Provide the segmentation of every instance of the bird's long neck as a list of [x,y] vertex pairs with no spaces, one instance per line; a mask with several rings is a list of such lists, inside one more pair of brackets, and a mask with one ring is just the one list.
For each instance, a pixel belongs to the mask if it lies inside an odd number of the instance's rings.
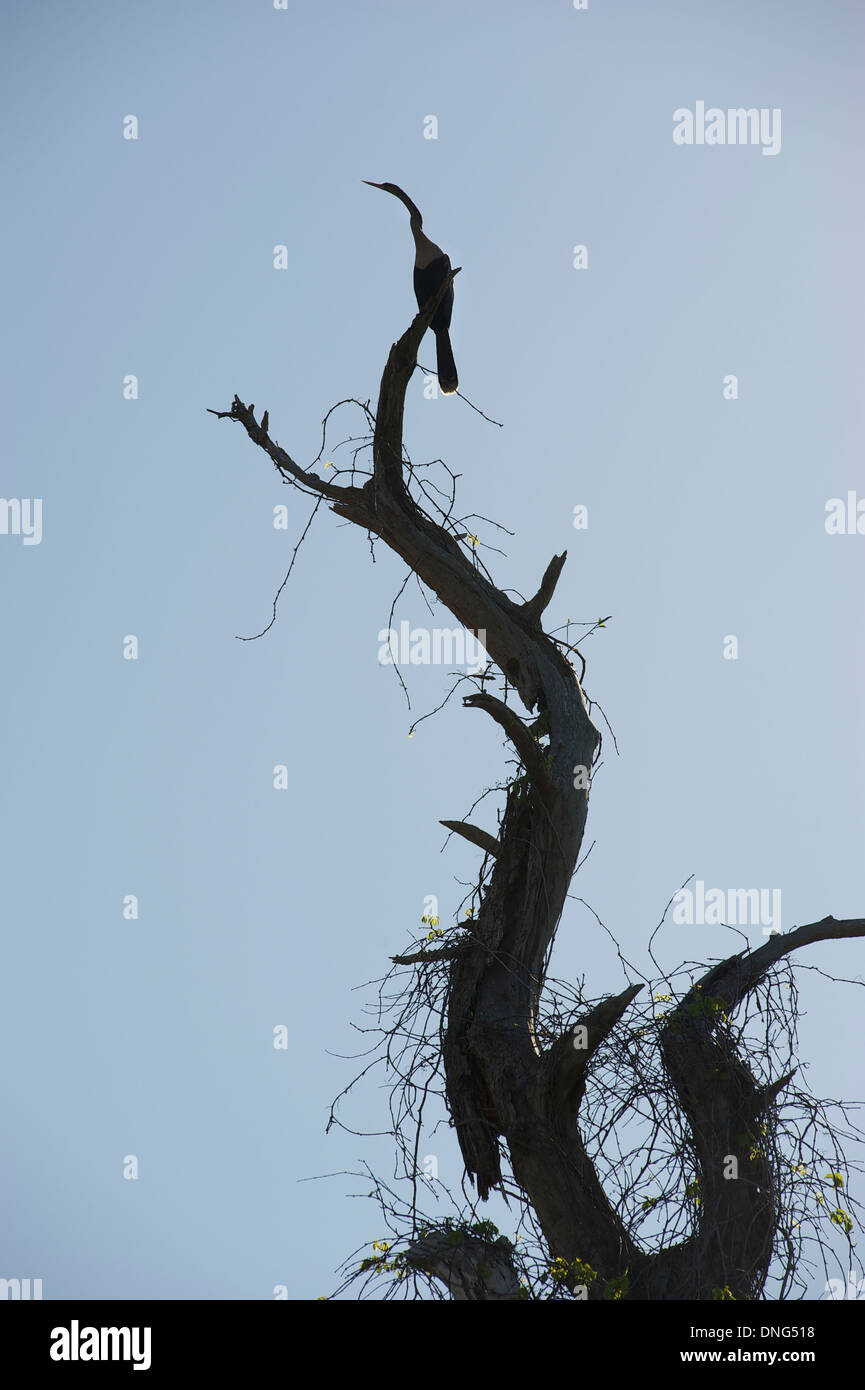
[[430,240],[422,230],[420,213],[411,217],[411,229],[415,243],[415,267],[422,270],[437,259],[441,258],[444,254],[441,248]]

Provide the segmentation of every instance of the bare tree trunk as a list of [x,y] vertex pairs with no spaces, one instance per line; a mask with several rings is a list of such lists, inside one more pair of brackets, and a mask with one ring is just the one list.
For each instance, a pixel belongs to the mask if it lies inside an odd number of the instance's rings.
[[[444,822],[493,857],[493,868],[466,944],[412,957],[422,970],[429,959],[450,960],[444,1056],[448,1104],[467,1172],[483,1200],[501,1184],[503,1144],[515,1177],[539,1219],[551,1258],[566,1262],[571,1290],[588,1266],[587,1298],[602,1298],[615,1280],[624,1299],[711,1299],[720,1289],[739,1300],[760,1297],[774,1247],[779,1217],[774,1161],[766,1140],[766,1121],[788,1076],[761,1090],[720,1023],[783,956],[814,941],[865,935],[865,920],[836,922],[830,916],[714,966],[672,1011],[658,1035],[664,1067],[694,1140],[700,1200],[690,1237],[671,1248],[649,1253],[639,1247],[606,1196],[580,1136],[579,1113],[591,1057],[623,1016],[641,985],[599,1003],[544,1050],[536,1037],[536,1018],[549,955],[580,851],[587,816],[590,773],[600,745],[577,674],[559,646],[540,626],[567,556],[553,556],[533,598],[517,604],[482,575],[452,534],[429,517],[410,495],[403,472],[403,403],[423,334],[454,276],[449,277],[388,354],[375,415],[373,474],[363,486],[337,486],[298,466],[280,447],[237,397],[228,413],[271,458],[283,478],[330,502],[333,512],[383,540],[431,588],[467,630],[485,634],[486,649],[528,712],[539,711],[550,739],[546,749],[514,707],[483,690],[464,698],[465,707],[486,713],[506,733],[526,774],[510,786],[499,835],[459,822]],[[431,1235],[413,1243],[408,1260],[443,1281],[456,1299],[514,1298],[520,1295],[507,1241],[464,1240],[457,1252]]]

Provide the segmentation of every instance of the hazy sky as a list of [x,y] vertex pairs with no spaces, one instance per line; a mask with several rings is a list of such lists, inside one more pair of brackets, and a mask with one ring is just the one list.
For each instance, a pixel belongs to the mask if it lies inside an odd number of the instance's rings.
[[[781,891],[782,925],[863,914],[863,536],[826,533],[826,502],[865,490],[861,443],[863,16],[855,0],[609,3],[380,0],[313,4],[236,0],[15,4],[2,9],[3,192],[2,497],[41,500],[41,534],[1,534],[4,755],[2,1277],[42,1277],[45,1298],[269,1298],[280,1283],[297,1299],[329,1292],[340,1260],[383,1229],[356,1180],[301,1180],[391,1159],[389,1145],[324,1130],[331,1100],[355,1075],[370,981],[418,930],[428,894],[448,926],[480,856],[441,831],[506,771],[501,737],[488,719],[453,702],[408,739],[409,724],[447,692],[447,667],[409,667],[411,710],[377,647],[405,566],[321,509],[265,638],[236,641],[261,630],[310,510],[237,427],[205,413],[240,398],[269,409],[272,434],[304,465],[316,456],[326,409],[344,397],[375,398],[386,353],[414,313],[407,213],[361,179],[398,182],[421,206],[428,232],[460,266],[452,338],[463,390],[502,430],[456,399],[426,399],[420,372],[409,386],[405,442],[416,461],[443,457],[460,476],[460,508],[504,525],[475,524],[497,584],[530,594],[554,552],[570,554],[549,621],[613,619],[586,644],[588,689],[614,727],[592,793],[586,845],[596,845],[573,885],[643,969],[648,937],[681,882]],[[862,1095],[861,990],[804,973],[801,1057],[817,1095]],[[553,971],[598,995],[625,987],[614,947],[585,906],[573,900],[561,924]],[[780,146],[674,143],[674,111],[778,110]],[[730,931],[667,921],[654,947],[668,967],[738,949]],[[353,1129],[385,1130],[387,1092],[367,1082],[340,1111]],[[801,958],[838,976],[862,974],[862,943],[828,943]],[[396,620],[451,627],[409,583]],[[441,1132],[428,1143],[444,1181],[459,1186],[456,1146]],[[330,440],[362,431],[348,410]],[[274,529],[273,506],[285,503],[289,530]],[[289,789],[273,789],[278,764],[289,768]]]

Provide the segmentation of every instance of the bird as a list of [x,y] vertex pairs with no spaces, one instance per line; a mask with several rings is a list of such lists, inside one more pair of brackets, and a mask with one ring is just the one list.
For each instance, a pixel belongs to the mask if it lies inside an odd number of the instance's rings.
[[[449,256],[422,231],[422,216],[417,207],[404,191],[395,184],[361,180],[367,185],[384,190],[396,197],[409,209],[410,225],[415,244],[415,257],[413,281],[418,307],[422,308],[434,295],[452,268]],[[430,325],[436,339],[437,373],[442,394],[449,395],[457,392],[459,383],[449,335],[454,296],[452,284],[438,307]]]

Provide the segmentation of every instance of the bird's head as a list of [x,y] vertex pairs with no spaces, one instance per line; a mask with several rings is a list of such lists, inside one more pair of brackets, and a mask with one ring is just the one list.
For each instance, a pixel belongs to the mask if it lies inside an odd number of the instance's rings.
[[407,195],[395,184],[388,182],[378,183],[365,180],[361,180],[368,186],[379,188],[390,193],[404,201],[407,199]]
[[409,210],[412,222],[416,222],[418,226],[422,225],[422,217],[417,207],[403,190],[396,185],[388,182],[380,183],[362,180],[365,184],[388,192],[399,199]]

